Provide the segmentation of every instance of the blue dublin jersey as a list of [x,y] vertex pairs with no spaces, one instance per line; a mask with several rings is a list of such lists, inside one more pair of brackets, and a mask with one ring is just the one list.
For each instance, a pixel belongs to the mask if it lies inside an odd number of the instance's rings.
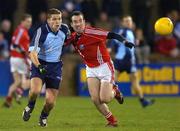
[[[115,40],[112,40],[110,44],[111,47],[114,47],[115,51],[115,56],[114,65],[115,69],[121,71],[119,72],[125,71],[129,73],[134,72],[137,70],[135,64],[136,64],[135,53],[135,49],[134,47],[130,49],[131,48],[126,47],[124,44],[119,41]],[[129,41],[133,43],[135,43],[135,37],[133,31],[129,29],[125,28],[117,28],[112,32],[114,32],[123,36]]]
[[69,32],[68,26],[64,24],[61,25],[60,29],[56,32],[54,32],[52,31],[47,23],[44,24],[38,28],[33,38],[29,48],[29,51],[36,51],[38,54],[38,58],[44,61],[49,62],[59,62],[62,53],[62,49],[64,44],[64,42]]

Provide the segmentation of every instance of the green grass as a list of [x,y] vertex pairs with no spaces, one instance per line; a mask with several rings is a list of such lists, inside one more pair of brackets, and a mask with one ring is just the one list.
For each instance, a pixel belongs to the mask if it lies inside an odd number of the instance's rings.
[[[95,108],[91,102],[89,98],[73,97],[59,97],[56,106],[49,117],[48,122],[48,128],[42,128],[38,126],[38,121],[39,115],[41,111],[43,103],[43,98],[39,98],[36,104],[36,107],[32,115],[31,119],[27,122],[23,122],[21,116],[23,108],[27,105],[27,98],[23,99],[23,104],[19,106],[15,103],[13,103],[13,108],[7,109],[0,107],[0,131],[7,130],[12,131],[31,131],[35,130],[40,131],[40,130],[51,131],[111,131],[115,131],[113,130],[120,131],[180,131],[180,98],[176,97],[164,97],[156,98],[156,102],[153,106],[143,109],[140,105],[137,99],[133,97],[125,99],[125,103],[122,105],[118,105],[116,101],[112,101],[109,106],[114,115],[118,118],[119,122],[119,126],[116,128],[111,128],[105,127],[105,120]],[[0,98],[0,105],[3,102],[3,98]]]

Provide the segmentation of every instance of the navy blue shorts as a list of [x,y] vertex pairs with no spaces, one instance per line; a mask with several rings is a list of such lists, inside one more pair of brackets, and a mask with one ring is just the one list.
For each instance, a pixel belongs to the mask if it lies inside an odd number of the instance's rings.
[[122,59],[115,59],[114,62],[114,66],[116,70],[120,72],[124,72],[124,71],[128,73],[132,73],[137,71],[136,65],[135,58],[133,58],[130,54],[126,54],[124,58]]
[[38,68],[34,66],[36,65],[32,64],[31,69],[31,76],[30,78],[38,77],[39,78],[46,84],[46,88],[49,88],[58,89],[60,85],[60,83],[62,79],[62,68],[63,64],[62,61],[58,62],[46,62],[42,60],[39,59],[40,64],[44,66],[45,66],[45,68],[47,71],[47,73],[43,75],[41,74],[40,73]]

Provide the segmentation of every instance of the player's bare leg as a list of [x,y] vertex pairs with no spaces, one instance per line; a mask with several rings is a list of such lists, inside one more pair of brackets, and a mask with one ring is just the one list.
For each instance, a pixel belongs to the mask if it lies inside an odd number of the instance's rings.
[[9,89],[8,94],[4,103],[5,108],[6,107],[10,107],[12,103],[13,94],[16,90],[16,89],[21,83],[22,75],[17,72],[13,72],[13,78],[14,80],[13,85],[12,83]]
[[138,76],[136,75],[139,75],[135,72],[136,73],[131,73],[130,76],[130,80],[132,84],[132,88],[133,88],[140,98],[140,99],[144,97],[143,92],[139,84]]
[[[118,85],[114,84],[113,86],[113,90],[114,89],[116,93],[115,97],[119,104],[123,104],[124,100],[123,95],[118,87]],[[115,70],[115,81],[118,81],[118,78],[119,72]]]
[[[100,91],[100,101],[105,103],[109,103],[113,98],[116,98],[119,103],[122,104],[123,102],[123,97],[121,93],[118,88],[119,87],[114,87],[115,85],[107,81],[102,80],[101,82]],[[110,115],[107,117],[110,117],[106,120],[108,120],[108,124],[106,125],[111,126],[117,126],[117,121],[114,116]]]
[[109,113],[109,108],[108,110],[107,106],[105,106],[106,104],[101,102],[100,99],[100,81],[96,78],[89,78],[87,79],[88,83],[88,87],[91,98],[91,99],[96,106],[97,108],[100,112],[101,113],[104,115],[107,115],[105,114]]
[[24,121],[28,121],[30,118],[32,112],[34,108],[36,101],[37,98],[41,91],[42,85],[42,80],[40,78],[34,77],[36,78],[32,78],[31,81],[31,87],[29,93],[29,99],[28,104],[25,108],[23,112],[23,119]]
[[22,82],[20,87],[17,87],[16,92],[15,90],[14,96],[16,100],[17,103],[20,104],[21,104],[21,99],[24,91],[30,88],[30,79],[26,78],[26,75],[23,75],[22,78]]
[[58,91],[57,89],[53,89],[47,88],[46,91],[46,96],[45,103],[40,116],[39,121],[39,125],[43,127],[46,127],[47,125],[47,118],[50,112],[53,108],[55,104],[57,96],[58,96]]
[[130,76],[130,80],[132,84],[132,86],[135,91],[139,97],[141,103],[143,107],[145,107],[149,105],[152,105],[154,102],[154,100],[146,100],[144,97],[144,95],[139,83],[138,75],[137,72],[133,72],[135,73],[131,73]]
[[104,103],[108,103],[114,98],[116,94],[114,90],[113,89],[113,84],[107,81],[101,81],[100,90],[100,101]]
[[17,91],[19,90],[16,90],[17,95],[16,100],[17,103],[21,103],[21,99],[24,91],[29,89],[30,87],[30,83],[31,83],[30,79],[25,76],[27,75],[23,75],[21,88],[18,88],[21,90]]
[[118,86],[107,81],[102,81],[101,84],[100,96],[100,100],[104,102],[105,103],[109,103],[113,98],[117,98],[115,99],[117,100],[119,104],[123,104],[124,101],[123,96],[119,89],[118,90]]
[[116,124],[115,126],[117,126],[117,121],[115,119],[115,118],[110,111],[107,105],[105,104],[107,103],[102,103],[100,100],[100,85],[101,85],[100,81],[96,78],[88,78],[87,80],[89,92],[91,97],[91,99],[100,113],[107,119],[108,123],[111,121],[116,122]]

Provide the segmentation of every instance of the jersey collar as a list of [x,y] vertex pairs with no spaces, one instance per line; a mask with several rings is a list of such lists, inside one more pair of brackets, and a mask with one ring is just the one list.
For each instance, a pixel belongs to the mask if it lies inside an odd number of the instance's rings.
[[51,28],[50,27],[46,21],[46,28],[48,32],[51,32],[55,35],[57,35],[59,31],[59,29],[57,32],[53,32]]

